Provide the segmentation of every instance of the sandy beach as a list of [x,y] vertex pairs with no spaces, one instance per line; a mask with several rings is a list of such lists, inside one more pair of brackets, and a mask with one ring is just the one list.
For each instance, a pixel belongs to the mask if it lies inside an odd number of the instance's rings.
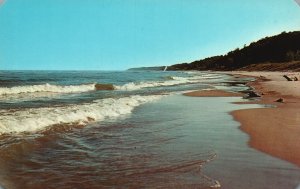
[[[300,166],[300,143],[299,139],[300,135],[300,81],[287,81],[282,75],[286,75],[292,78],[296,77],[299,78],[300,73],[296,72],[246,72],[225,72],[240,77],[250,76],[256,78],[256,80],[247,84],[261,97],[254,101],[249,101],[248,103],[253,103],[271,105],[275,107],[271,108],[245,109],[231,112],[235,120],[241,123],[240,129],[250,135],[249,146],[268,154],[290,162]],[[187,96],[200,97],[218,97],[239,96],[239,93],[233,93],[217,90],[206,91],[197,91],[183,94]],[[281,102],[275,102],[279,99],[282,99]]]
[[[256,103],[271,104],[277,106],[274,108],[248,109],[244,110],[238,110],[231,113],[235,119],[241,123],[241,130],[242,130],[250,135],[249,145],[261,151],[288,161],[300,166],[300,143],[299,139],[300,135],[300,81],[287,81],[282,75],[286,75],[290,77],[295,77],[299,78],[299,73],[295,72],[233,72],[233,74],[238,74],[257,77],[257,80],[248,84],[262,97]],[[283,102],[276,102],[279,98],[283,98]]]

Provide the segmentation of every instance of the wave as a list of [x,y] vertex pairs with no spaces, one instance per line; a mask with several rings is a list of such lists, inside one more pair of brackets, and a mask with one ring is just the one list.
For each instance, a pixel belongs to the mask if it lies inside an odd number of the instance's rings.
[[167,86],[173,86],[183,84],[189,84],[202,82],[210,80],[219,79],[223,76],[219,75],[213,74],[207,74],[205,75],[196,75],[189,77],[182,77],[168,76],[164,78],[167,80],[163,81],[152,81],[135,83],[133,82],[129,83],[119,86],[115,86],[115,89],[120,90],[138,90],[144,88],[156,87]]
[[47,83],[45,84],[37,85],[17,86],[9,88],[7,87],[1,87],[0,90],[0,95],[7,95],[25,93],[30,93],[43,92],[62,93],[73,93],[84,92],[88,91],[95,90],[95,84],[72,85],[64,86],[56,85],[52,85]]
[[138,90],[144,88],[156,87],[165,86],[171,86],[183,84],[193,83],[198,82],[195,80],[193,81],[188,78],[182,77],[171,77],[169,76],[167,81],[152,81],[135,83],[133,82],[129,83],[119,86],[115,86],[115,89],[120,90]]
[[70,85],[64,86],[47,84],[49,83],[39,85],[35,85],[17,86],[9,88],[7,87],[0,87],[0,96],[9,95],[13,95],[25,93],[75,93],[86,92],[96,90],[124,90],[128,91],[137,90],[144,88],[158,87],[165,86],[171,86],[183,84],[188,84],[195,83],[203,81],[210,79],[217,79],[221,77],[214,74],[208,74],[206,75],[195,75],[191,77],[181,77],[169,76],[164,79],[166,80],[158,81],[132,82],[122,85],[103,84],[99,83],[88,84],[76,85]]
[[61,124],[79,124],[84,125],[90,122],[97,121],[101,121],[107,118],[117,117],[121,115],[129,114],[136,106],[159,99],[162,95],[143,96],[135,95],[133,96],[120,98],[118,99],[109,98],[105,99],[97,100],[92,103],[68,106],[64,107],[60,107],[34,108],[19,110],[0,110],[0,134],[12,133],[29,132],[33,132],[41,130],[46,128],[50,126]]

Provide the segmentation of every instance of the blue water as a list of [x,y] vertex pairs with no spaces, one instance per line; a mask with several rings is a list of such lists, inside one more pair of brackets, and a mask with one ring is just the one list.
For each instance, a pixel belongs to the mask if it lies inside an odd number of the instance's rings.
[[[184,72],[150,72],[116,71],[0,71],[0,109],[10,108],[27,107],[27,108],[34,107],[51,106],[61,104],[70,104],[88,102],[98,99],[135,95],[139,95],[160,94],[166,92],[189,90],[197,88],[207,87],[204,83],[200,84],[194,81],[188,85],[185,85],[189,82],[183,82],[180,84],[151,87],[142,87],[144,82],[154,84],[166,82],[172,78],[170,77],[191,78],[194,76]],[[112,84],[118,86],[123,86],[130,83],[133,83],[142,88],[131,90],[97,91],[91,90],[78,93],[49,92],[49,93],[38,92],[32,93],[20,91],[18,94],[1,96],[1,88],[10,88],[22,86],[32,87],[33,86],[49,84],[56,86],[77,86],[89,84],[97,84],[95,83],[108,84]]]
[[[86,124],[92,122],[102,121],[108,118],[117,117],[121,115],[130,113],[137,106],[170,94],[175,92],[199,89],[211,88],[213,82],[217,82],[220,78],[225,79],[230,77],[225,75],[206,73],[170,72],[139,71],[141,72],[123,71],[116,72],[108,71],[0,71],[0,109],[2,116],[0,116],[0,133],[13,133],[39,131],[58,124]],[[95,86],[100,84],[111,85],[114,90],[100,90]]]
[[[236,105],[231,102],[246,100],[238,97],[216,98],[197,98],[182,96],[183,92],[192,90],[221,89],[231,91],[242,91],[249,88],[242,84],[229,84],[241,80],[225,74],[208,72],[136,72],[126,71],[122,72],[84,71],[0,71],[0,187],[9,188],[144,188],[197,188],[204,189],[221,186],[226,189],[235,189],[246,188],[265,189],[296,188],[300,178],[300,170],[296,166],[247,147],[248,136],[238,129],[238,125],[228,113],[233,110],[245,108],[260,108],[260,105]],[[112,84],[115,90],[95,90],[95,84]],[[252,78],[244,78],[246,82]]]

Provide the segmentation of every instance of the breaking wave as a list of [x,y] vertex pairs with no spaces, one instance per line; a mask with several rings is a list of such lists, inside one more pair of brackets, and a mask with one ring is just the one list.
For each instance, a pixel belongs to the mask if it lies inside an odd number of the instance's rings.
[[143,96],[135,95],[133,96],[120,98],[118,99],[109,98],[105,99],[97,100],[92,103],[86,104],[74,105],[63,107],[33,108],[13,111],[11,110],[0,110],[0,134],[10,133],[31,132],[38,131],[43,129],[49,126],[61,124],[78,124],[83,125],[95,121],[100,121],[109,118],[117,117],[121,115],[129,114],[136,106],[159,99],[162,95]]
[[165,86],[170,86],[182,84],[195,83],[199,81],[193,80],[189,79],[191,78],[179,77],[168,77],[169,80],[163,81],[152,81],[136,83],[133,82],[129,83],[119,86],[115,86],[115,89],[120,90],[138,90],[144,88],[156,87]]
[[37,85],[17,86],[9,88],[7,87],[1,87],[0,90],[0,95],[8,95],[13,94],[28,93],[45,92],[60,93],[73,93],[84,92],[88,91],[95,90],[95,84],[91,84],[75,85],[62,86],[56,85],[52,85],[47,83],[45,84]]
[[217,79],[218,76],[210,74],[205,75],[198,75],[191,77],[179,77],[169,76],[165,78],[167,80],[157,81],[133,82],[127,83],[123,85],[101,84],[93,83],[94,84],[71,85],[61,86],[63,85],[54,85],[46,83],[47,84],[35,85],[17,86],[9,88],[7,87],[0,87],[0,96],[7,95],[15,95],[25,93],[47,93],[45,92],[52,93],[78,93],[91,91],[98,90],[128,90],[126,91],[139,90],[145,88],[156,87],[167,86],[171,86],[183,84],[187,84],[196,83],[210,79]]
[[111,90],[115,89],[120,90],[136,90],[149,87],[165,86],[176,85],[190,82],[187,78],[179,77],[169,77],[172,79],[165,81],[151,81],[153,82],[128,83],[123,85],[99,84],[91,84],[73,85],[65,86],[55,85],[47,84],[49,83],[38,85],[16,86],[11,88],[5,87],[0,88],[0,95],[13,95],[25,93],[40,93],[44,92],[57,93],[75,93],[86,92],[96,90]]

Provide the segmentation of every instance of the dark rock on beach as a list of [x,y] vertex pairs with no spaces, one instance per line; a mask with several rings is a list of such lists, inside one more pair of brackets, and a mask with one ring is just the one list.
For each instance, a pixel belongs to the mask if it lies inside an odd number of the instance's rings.
[[247,96],[243,98],[252,98],[261,97],[261,96],[252,90],[245,90],[247,91],[242,91],[243,94],[244,92]]
[[113,90],[116,88],[112,85],[114,84],[95,84],[95,89],[98,90]]
[[275,102],[278,102],[283,103],[284,101],[284,99],[282,98],[277,99]]

